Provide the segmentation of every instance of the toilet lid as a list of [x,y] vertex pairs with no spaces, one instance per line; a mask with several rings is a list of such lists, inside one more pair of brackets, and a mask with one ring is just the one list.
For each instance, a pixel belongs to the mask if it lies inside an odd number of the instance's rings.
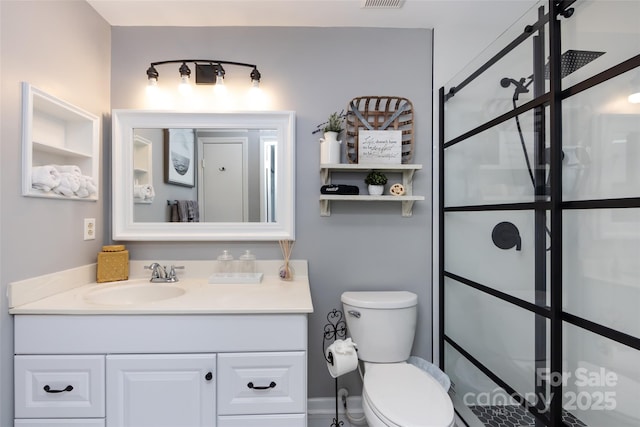
[[430,375],[413,365],[405,363],[395,363],[393,364],[367,364],[363,384],[363,393],[373,411],[384,421],[392,425],[397,425],[405,427],[449,427],[454,419],[454,412],[451,400],[442,386]]

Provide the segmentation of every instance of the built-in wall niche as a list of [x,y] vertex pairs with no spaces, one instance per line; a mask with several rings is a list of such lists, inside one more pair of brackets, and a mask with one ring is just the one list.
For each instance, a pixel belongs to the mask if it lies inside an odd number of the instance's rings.
[[134,135],[133,146],[133,163],[134,185],[134,203],[149,204],[153,202],[152,153],[152,141],[139,135]]
[[100,118],[45,92],[25,82],[23,88],[23,182],[22,195],[27,196],[74,200],[96,201],[99,197],[99,138]]

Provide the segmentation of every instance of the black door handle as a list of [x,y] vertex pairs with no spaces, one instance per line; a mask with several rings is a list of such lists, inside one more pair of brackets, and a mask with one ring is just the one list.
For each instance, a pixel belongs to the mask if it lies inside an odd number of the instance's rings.
[[258,390],[263,390],[272,388],[276,387],[276,383],[273,381],[272,380],[268,386],[254,386],[253,382],[249,382],[247,385],[248,388]]
[[45,385],[43,388],[45,392],[50,393],[56,393],[69,392],[73,390],[73,386],[71,385],[69,385],[63,389],[59,390],[55,390],[51,389],[49,385]]
[[205,379],[208,381],[212,380],[213,377],[212,372],[208,372],[205,376]]

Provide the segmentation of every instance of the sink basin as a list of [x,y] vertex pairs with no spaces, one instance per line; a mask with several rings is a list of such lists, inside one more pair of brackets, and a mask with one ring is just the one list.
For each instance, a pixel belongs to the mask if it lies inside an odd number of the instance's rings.
[[84,298],[86,302],[102,305],[122,305],[141,304],[160,301],[178,297],[185,293],[184,289],[174,285],[152,283],[146,282],[131,284],[123,284],[93,291],[87,294]]

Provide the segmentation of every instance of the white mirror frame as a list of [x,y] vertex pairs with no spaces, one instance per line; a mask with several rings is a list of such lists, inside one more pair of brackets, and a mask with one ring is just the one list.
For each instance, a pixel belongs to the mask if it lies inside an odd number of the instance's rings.
[[[112,236],[114,240],[145,241],[259,241],[295,240],[295,113],[291,111],[257,112],[190,112],[131,110],[112,110]],[[278,184],[276,192],[276,214],[277,222],[271,223],[248,222],[206,223],[134,222],[133,184],[133,142],[134,130],[144,128],[192,128],[225,129],[233,128],[248,129],[276,129],[279,137],[279,149],[276,156],[276,177]]]

